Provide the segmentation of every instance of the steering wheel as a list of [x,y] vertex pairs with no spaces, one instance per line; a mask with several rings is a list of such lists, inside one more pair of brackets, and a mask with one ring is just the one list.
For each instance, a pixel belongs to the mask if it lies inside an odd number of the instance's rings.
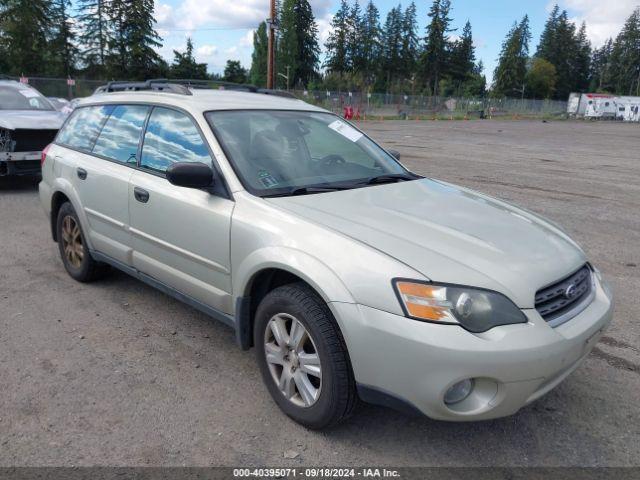
[[336,165],[345,164],[346,160],[341,156],[336,154],[332,154],[324,157],[320,160],[323,165],[328,166],[332,166]]

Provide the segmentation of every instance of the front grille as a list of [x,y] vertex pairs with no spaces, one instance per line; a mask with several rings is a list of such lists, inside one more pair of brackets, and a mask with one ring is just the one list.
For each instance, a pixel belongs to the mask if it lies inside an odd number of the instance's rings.
[[12,139],[15,143],[14,148],[14,152],[24,152],[41,151],[49,144],[53,141],[57,133],[57,130],[41,130],[17,129],[11,133]]
[[593,287],[592,282],[592,274],[589,266],[585,265],[575,273],[554,284],[540,290],[536,293],[535,300],[535,307],[538,312],[546,322],[559,324],[572,318],[580,312],[585,300],[591,295]]

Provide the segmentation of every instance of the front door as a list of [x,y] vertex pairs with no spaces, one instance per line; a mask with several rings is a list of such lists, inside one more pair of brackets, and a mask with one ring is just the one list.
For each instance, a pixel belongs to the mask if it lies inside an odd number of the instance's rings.
[[208,306],[225,313],[232,313],[230,258],[230,225],[234,203],[227,198],[206,191],[173,186],[165,179],[165,172],[170,165],[177,162],[200,162],[212,165],[211,154],[199,130],[191,118],[183,112],[163,107],[155,107],[150,115],[143,143],[139,169],[131,176],[129,190],[129,205],[131,229],[133,240],[133,264],[136,269],[158,281]]

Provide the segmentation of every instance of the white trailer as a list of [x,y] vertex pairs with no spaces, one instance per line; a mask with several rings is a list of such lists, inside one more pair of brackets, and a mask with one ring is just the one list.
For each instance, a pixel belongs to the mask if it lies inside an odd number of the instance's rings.
[[585,118],[594,119],[615,119],[617,115],[617,106],[614,97],[610,95],[594,94],[586,94],[586,100],[587,98],[585,113]]

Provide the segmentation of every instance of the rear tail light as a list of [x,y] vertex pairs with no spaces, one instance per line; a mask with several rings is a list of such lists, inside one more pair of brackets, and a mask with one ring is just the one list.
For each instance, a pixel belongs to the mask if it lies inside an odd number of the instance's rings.
[[51,144],[49,144],[42,150],[41,157],[41,166],[43,166],[46,160],[47,154],[51,146]]

